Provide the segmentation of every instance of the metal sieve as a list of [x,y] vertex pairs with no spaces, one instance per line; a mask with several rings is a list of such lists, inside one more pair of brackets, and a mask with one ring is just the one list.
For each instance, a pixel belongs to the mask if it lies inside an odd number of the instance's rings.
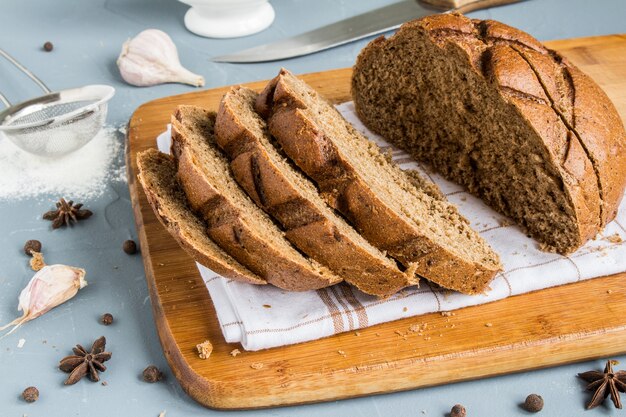
[[18,147],[30,153],[42,156],[59,156],[67,154],[82,147],[95,137],[102,127],[105,121],[107,112],[107,103],[112,97],[115,91],[113,87],[105,85],[90,85],[84,87],[53,92],[38,78],[8,54],[0,48],[0,54],[34,81],[47,94],[12,106],[5,96],[0,93],[0,100],[7,108],[0,112],[0,132]]

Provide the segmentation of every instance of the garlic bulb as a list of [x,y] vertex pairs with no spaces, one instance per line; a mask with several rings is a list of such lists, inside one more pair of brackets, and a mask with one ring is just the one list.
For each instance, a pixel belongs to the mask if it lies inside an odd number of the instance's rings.
[[15,326],[3,337],[12,333],[24,323],[34,319],[44,314],[51,309],[74,297],[80,289],[84,288],[87,284],[85,280],[85,270],[83,269],[59,264],[45,266],[35,274],[25,288],[21,292],[19,297],[18,310],[23,312],[22,316],[4,326],[0,327],[0,331],[12,326]]
[[137,86],[148,86],[171,82],[189,84],[195,86],[204,86],[204,78],[200,75],[195,74],[184,68],[180,63],[176,46],[168,35],[162,31],[155,29],[149,29],[140,33],[135,37],[125,42],[117,62],[122,78],[130,84]]

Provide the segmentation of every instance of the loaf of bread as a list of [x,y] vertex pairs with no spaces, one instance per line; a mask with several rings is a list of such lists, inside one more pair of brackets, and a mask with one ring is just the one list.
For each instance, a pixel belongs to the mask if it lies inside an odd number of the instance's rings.
[[340,282],[341,278],[315,260],[305,256],[295,249],[285,238],[284,234],[270,218],[249,198],[232,177],[228,161],[216,145],[214,131],[215,114],[198,107],[180,105],[172,117],[172,151],[177,163],[177,175],[191,207],[197,213],[207,222],[207,232],[210,238],[232,257],[269,283],[285,290],[300,291],[322,288]]
[[216,120],[215,131],[218,145],[230,156],[233,176],[251,198],[281,225],[287,238],[304,253],[326,266],[346,281],[366,293],[378,296],[390,296],[405,287],[417,284],[419,279],[414,272],[414,267],[404,271],[400,270],[396,262],[370,244],[329,207],[320,196],[315,186],[290,163],[276,148],[267,130],[266,122],[255,112],[254,107],[258,94],[244,87],[234,87],[222,99]]
[[626,136],[622,122],[615,108],[606,95],[593,81],[558,53],[547,48],[528,34],[495,21],[472,20],[456,13],[428,17],[407,23],[388,39],[380,37],[371,42],[358,56],[352,79],[352,94],[358,115],[367,126],[416,158],[429,164],[448,178],[463,185],[495,209],[512,218],[542,243],[543,248],[566,254],[574,251],[600,231],[615,215],[623,194],[626,177]]
[[256,104],[256,111],[268,120],[269,130],[291,160],[309,177],[314,181],[328,204],[340,212],[372,245],[389,254],[408,268],[414,268],[418,274],[441,286],[470,294],[483,292],[501,267],[498,257],[488,245],[469,225],[453,206],[430,189],[424,189],[414,175],[403,171],[382,154],[377,146],[357,131],[327,102],[310,87],[287,71],[282,69],[280,74],[272,80],[258,98]]
[[225,252],[209,238],[206,232],[206,223],[192,212],[185,196],[176,177],[176,167],[175,162],[171,156],[159,152],[155,149],[150,149],[140,153],[137,157],[139,173],[138,177],[148,200],[157,218],[185,251],[196,261],[223,276],[237,281],[260,285],[265,285],[266,281],[252,272]]

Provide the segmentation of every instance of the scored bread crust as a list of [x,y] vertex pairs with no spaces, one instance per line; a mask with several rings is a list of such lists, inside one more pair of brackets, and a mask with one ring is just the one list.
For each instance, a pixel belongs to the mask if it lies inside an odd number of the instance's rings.
[[[482,293],[501,267],[497,255],[492,252],[492,262],[479,263],[466,259],[441,245],[426,231],[407,221],[372,190],[358,172],[342,154],[321,126],[305,114],[306,104],[285,80],[285,76],[296,78],[286,70],[282,69],[278,76],[273,79],[258,97],[256,108],[259,113],[268,119],[270,133],[276,138],[287,155],[310,177],[317,183],[321,193],[330,205],[340,211],[361,234],[376,247],[387,252],[407,267],[415,268],[416,273],[441,286],[469,294]],[[348,123],[344,121],[346,128],[351,135],[362,136]],[[316,99],[324,100],[312,91],[306,91],[302,94],[313,94]]]
[[[573,242],[554,248],[561,253],[570,253],[592,238],[616,215],[626,182],[626,136],[622,122],[613,104],[595,82],[558,53],[547,48],[528,34],[499,22],[488,20],[472,20],[456,13],[431,16],[404,24],[399,31],[388,39],[379,37],[364,48],[357,59],[352,80],[352,93],[357,113],[367,127],[421,159],[419,152],[403,145],[406,135],[393,132],[385,124],[404,127],[397,132],[411,132],[410,122],[380,117],[382,101],[398,94],[399,84],[393,80],[405,80],[412,75],[391,68],[391,62],[403,62],[405,50],[417,51],[428,41],[440,47],[442,59],[458,59],[467,63],[486,86],[491,86],[502,106],[514,106],[517,115],[533,129],[548,156],[545,160],[558,174],[574,212],[577,234]],[[481,196],[481,188],[473,187],[470,179],[461,179],[471,191]],[[376,85],[377,93],[373,94],[371,88],[376,82],[370,72],[385,80]],[[535,236],[542,240],[550,238],[539,233]],[[498,209],[498,204],[488,201]],[[551,235],[557,231],[543,232]],[[426,90],[417,94],[429,94]],[[412,93],[404,92],[406,98]]]
[[[258,208],[258,212],[242,214],[241,208],[224,196],[224,192],[205,175],[204,169],[213,169],[224,170],[223,175],[227,176],[231,175],[228,166],[201,167],[192,147],[189,143],[194,134],[200,135],[208,148],[213,148],[213,126],[216,114],[194,106],[179,106],[172,116],[172,152],[177,159],[179,179],[192,208],[198,212],[208,223],[207,233],[216,242],[229,254],[271,284],[280,288],[291,291],[305,291],[326,287],[341,281],[335,274],[321,266],[315,264],[293,249],[290,253],[284,253],[264,236],[260,226],[253,225],[245,220],[245,216],[267,216]],[[242,190],[238,190],[243,197],[247,198]],[[200,119],[202,124],[196,123]]]
[[157,218],[170,234],[178,243],[194,260],[222,276],[236,281],[265,286],[267,282],[242,265],[225,252],[206,235],[206,224],[192,212],[188,205],[181,187],[176,178],[176,167],[173,158],[154,149],[149,149],[137,154],[137,163],[139,171],[138,177],[148,200]]
[[[231,166],[235,179],[256,203],[280,222],[285,230],[286,237],[305,253],[328,267],[347,281],[366,293],[379,296],[388,296],[407,286],[418,284],[419,280],[411,270],[402,272],[393,260],[388,258],[370,245],[341,219],[334,214],[331,208],[324,210],[310,200],[303,186],[296,183],[296,177],[302,182],[309,182],[278,156],[272,157],[266,147],[271,145],[265,121],[255,114],[254,105],[257,95],[254,91],[241,87],[234,87],[222,98],[216,120],[215,131],[219,146],[226,151],[231,159]],[[253,116],[251,120],[246,119],[239,106],[242,101],[249,106],[247,114]],[[265,135],[267,142],[263,143],[259,135]],[[311,183],[309,191],[317,192]],[[292,171],[292,176],[287,175],[287,171]],[[327,204],[320,198],[320,204]]]

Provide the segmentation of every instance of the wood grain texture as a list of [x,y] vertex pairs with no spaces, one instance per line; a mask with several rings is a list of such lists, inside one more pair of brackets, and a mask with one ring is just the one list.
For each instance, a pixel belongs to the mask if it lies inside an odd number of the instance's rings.
[[[430,314],[379,325],[354,333],[347,333],[316,341],[258,352],[245,352],[233,358],[228,352],[241,346],[225,343],[209,296],[195,265],[157,221],[136,178],[136,153],[155,145],[155,137],[165,129],[171,113],[178,104],[193,104],[216,110],[220,99],[228,87],[158,99],[140,106],[129,121],[127,157],[129,184],[155,320],[162,347],[174,374],[189,395],[205,406],[223,409],[255,408],[331,400],[403,390],[550,366],[626,352],[626,288],[623,284],[625,273],[509,298],[498,302],[459,310],[453,317]],[[626,119],[626,34],[549,42],[548,46],[560,51],[596,80],[617,106],[622,119]],[[337,103],[349,100],[350,68],[301,76],[322,94]],[[200,360],[194,346],[207,339],[214,344],[214,352],[208,360]],[[422,337],[413,332],[400,337],[414,323],[428,323],[428,331]],[[245,85],[258,91],[265,85],[265,80]],[[250,368],[252,363],[263,363],[261,370]]]

